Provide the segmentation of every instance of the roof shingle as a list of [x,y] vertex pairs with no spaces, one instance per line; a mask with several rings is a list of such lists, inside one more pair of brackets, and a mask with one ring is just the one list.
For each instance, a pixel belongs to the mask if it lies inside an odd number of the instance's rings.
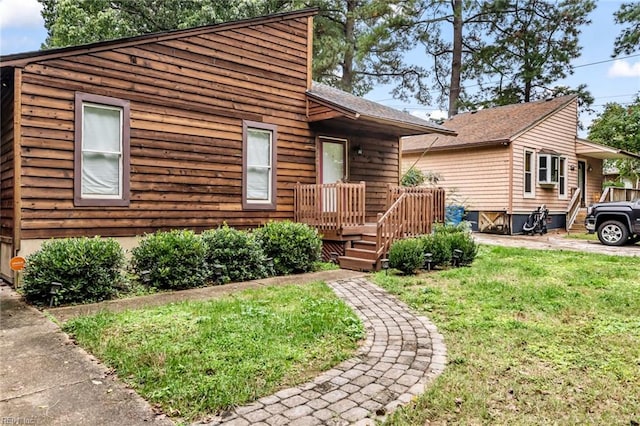
[[551,99],[503,106],[459,114],[444,122],[443,125],[458,133],[457,137],[445,135],[422,135],[403,138],[403,152],[420,152],[430,147],[434,149],[452,149],[470,146],[477,146],[509,143],[511,139],[576,99],[576,95],[568,95]]

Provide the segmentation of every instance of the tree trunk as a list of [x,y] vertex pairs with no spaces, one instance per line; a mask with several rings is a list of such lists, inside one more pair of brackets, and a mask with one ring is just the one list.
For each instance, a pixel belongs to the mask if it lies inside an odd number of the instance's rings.
[[344,54],[344,59],[342,64],[341,89],[352,94],[353,90],[353,75],[355,43],[355,36],[354,32],[355,24],[355,19],[354,14],[356,6],[356,0],[347,0],[347,7],[344,31],[346,48]]
[[453,14],[453,47],[451,69],[450,91],[449,100],[448,117],[450,118],[458,113],[458,102],[460,97],[461,89],[460,85],[461,83],[462,49],[462,31],[463,27],[462,12],[462,0],[452,0]]

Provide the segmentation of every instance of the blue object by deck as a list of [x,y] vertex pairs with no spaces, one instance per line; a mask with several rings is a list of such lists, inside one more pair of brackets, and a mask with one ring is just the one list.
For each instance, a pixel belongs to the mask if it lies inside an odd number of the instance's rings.
[[447,224],[456,225],[460,224],[463,218],[464,214],[464,207],[457,205],[449,205],[445,207],[445,223]]

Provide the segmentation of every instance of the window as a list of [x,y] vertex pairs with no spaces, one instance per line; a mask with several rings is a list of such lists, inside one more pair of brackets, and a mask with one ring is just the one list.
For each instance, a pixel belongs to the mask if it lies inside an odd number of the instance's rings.
[[559,156],[552,154],[539,154],[538,159],[538,183],[541,185],[554,185],[558,184],[559,176]]
[[524,197],[531,198],[535,196],[534,183],[534,173],[535,165],[534,158],[535,160],[534,151],[525,149],[524,154]]
[[75,101],[75,144],[74,167],[74,205],[79,206],[129,206],[129,122],[130,110],[128,101],[107,97],[76,92]]
[[243,121],[243,185],[242,189],[243,201],[243,208],[250,210],[274,210],[276,206],[276,151],[277,133],[276,126],[257,122]]
[[567,163],[566,158],[560,156],[559,163],[559,182],[558,193],[560,199],[567,199],[567,181],[566,177],[567,173],[566,171]]

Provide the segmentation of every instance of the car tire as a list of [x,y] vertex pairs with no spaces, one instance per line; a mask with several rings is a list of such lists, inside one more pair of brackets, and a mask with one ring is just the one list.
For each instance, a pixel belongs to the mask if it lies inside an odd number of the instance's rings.
[[621,246],[627,243],[629,236],[629,232],[624,224],[615,220],[610,220],[601,224],[597,233],[599,239],[602,244],[610,246]]

